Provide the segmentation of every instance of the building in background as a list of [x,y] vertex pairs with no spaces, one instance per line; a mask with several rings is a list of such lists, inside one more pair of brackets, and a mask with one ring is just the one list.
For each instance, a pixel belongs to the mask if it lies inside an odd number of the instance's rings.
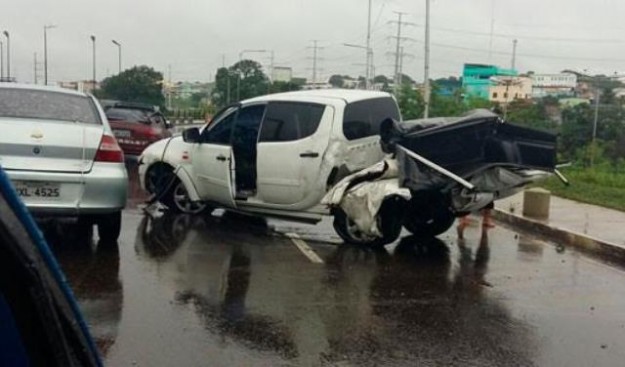
[[532,98],[532,78],[525,76],[497,76],[490,79],[494,84],[489,87],[489,95],[488,99],[493,102],[500,103],[509,103],[515,100],[528,100]]
[[190,82],[177,82],[171,87],[171,92],[175,97],[185,99],[189,98],[195,94],[200,94],[209,95],[212,91],[214,84],[212,83]]
[[271,78],[272,82],[291,82],[293,73],[291,67],[281,67],[277,66],[273,68]]
[[491,97],[490,88],[495,86],[498,84],[494,79],[498,77],[514,77],[518,76],[518,72],[513,69],[506,69],[500,68],[494,65],[476,64],[464,64],[462,79],[462,86],[466,96],[478,97],[485,99],[490,99]]
[[93,93],[94,90],[100,88],[99,82],[94,82],[91,80],[85,80],[83,81],[76,81],[58,82],[57,85],[62,88],[67,89],[75,90],[80,92],[89,93]]
[[563,72],[558,74],[531,74],[532,84],[532,94],[533,98],[541,98],[549,96],[558,97],[570,97],[574,96],[578,80],[576,74]]

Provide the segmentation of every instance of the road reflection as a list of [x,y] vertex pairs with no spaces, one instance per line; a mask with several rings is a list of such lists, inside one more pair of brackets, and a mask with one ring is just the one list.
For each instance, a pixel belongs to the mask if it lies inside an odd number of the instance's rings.
[[311,264],[286,238],[273,236],[264,223],[245,217],[226,215],[222,217],[204,217],[164,216],[157,219],[144,219],[137,234],[136,251],[148,259],[162,264],[158,272],[163,282],[172,283],[177,304],[199,316],[207,333],[251,350],[270,353],[295,364],[333,364],[366,365],[409,364],[417,361],[443,365],[458,364],[462,361],[471,361],[478,365],[531,364],[534,347],[530,332],[523,322],[515,319],[500,300],[487,280],[490,251],[488,232],[484,231],[479,241],[461,240],[453,247],[436,238],[404,237],[393,251],[365,249],[344,245],[326,252],[324,265]]
[[197,240],[187,244],[187,254],[172,260],[178,262],[176,268],[188,276],[182,283],[176,293],[176,302],[182,305],[192,306],[194,310],[203,320],[205,328],[211,333],[232,339],[252,349],[263,351],[272,351],[287,359],[298,355],[289,329],[277,318],[252,312],[246,304],[252,274],[250,245],[261,245],[270,241],[266,220],[226,212],[222,217],[208,217],[165,214],[159,218],[146,217],[142,220],[137,238],[137,251],[146,256],[159,262],[164,261],[173,256],[185,242],[190,232],[195,232]]
[[44,229],[44,234],[63,270],[73,291],[85,318],[88,322],[91,334],[94,338],[102,356],[106,356],[116,340],[123,306],[123,288],[119,277],[120,263],[119,249],[117,244],[107,245],[94,243],[92,235],[83,231],[73,231],[71,225],[63,225],[61,232],[57,225]]

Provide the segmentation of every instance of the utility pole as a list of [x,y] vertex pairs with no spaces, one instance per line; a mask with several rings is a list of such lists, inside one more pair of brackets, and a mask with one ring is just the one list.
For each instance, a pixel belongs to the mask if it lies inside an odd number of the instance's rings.
[[324,48],[318,47],[318,40],[313,40],[313,46],[308,48],[313,50],[313,55],[312,59],[313,63],[312,70],[312,84],[316,84],[317,79],[318,65],[318,51]]
[[92,74],[93,90],[97,89],[96,88],[96,37],[93,35],[90,36],[92,43]]
[[490,64],[492,57],[492,51],[493,41],[494,31],[495,21],[494,17],[495,9],[495,0],[491,0],[491,14],[490,35],[489,39],[488,60]]
[[35,51],[34,55],[33,72],[33,81],[35,85],[38,84],[37,73],[38,73],[37,60],[37,54]]
[[395,52],[390,54],[395,56],[394,69],[394,91],[397,96],[401,83],[400,68],[401,58],[403,53],[402,48],[402,42],[406,40],[414,40],[407,37],[402,37],[402,26],[414,26],[417,24],[402,21],[403,15],[408,14],[404,12],[395,12],[398,16],[398,21],[392,21],[389,23],[397,23],[397,31],[396,36],[390,38],[396,39]]
[[168,106],[168,110],[170,110],[171,112],[172,104],[172,81],[171,77],[172,73],[171,68],[171,64],[168,64]]
[[513,43],[513,49],[512,56],[511,69],[513,69],[514,70],[516,66],[516,53],[518,40],[514,38]]
[[398,89],[400,81],[399,69],[400,57],[400,49],[404,50],[400,47],[401,39],[401,35],[402,17],[404,13],[400,12],[395,12],[398,14],[397,29],[396,43],[395,62],[394,72],[395,80],[395,94],[397,94]]
[[397,81],[400,86],[403,82],[403,62],[405,54],[404,53],[404,47],[400,47],[400,52],[399,50],[400,55],[399,60],[399,71],[397,75]]
[[600,97],[599,88],[595,86],[595,96],[593,125],[593,129],[591,147],[590,166],[593,167],[594,165],[594,161],[596,141],[597,126],[598,122],[599,104]]
[[424,73],[424,118],[429,118],[430,92],[430,83],[429,76],[430,60],[429,56],[430,52],[430,0],[426,0],[426,15],[425,34]]
[[47,47],[47,30],[50,29],[57,27],[54,25],[44,25],[43,29],[44,31],[44,85],[48,85],[48,66]]
[[0,80],[4,78],[4,45],[2,41],[0,41]]
[[274,69],[275,55],[274,50],[271,50],[270,53],[270,80],[273,84],[274,80]]
[[118,47],[118,74],[121,74],[122,68],[122,44],[115,40],[112,40],[112,43]]
[[372,57],[371,46],[371,16],[372,0],[368,0],[368,17],[367,28],[366,51],[366,66],[365,85],[365,89],[369,90],[369,84],[371,76],[371,61]]
[[7,77],[10,81],[11,77],[10,62],[10,36],[9,32],[5,30],[3,33],[5,35],[7,44],[7,59],[6,57],[7,65]]

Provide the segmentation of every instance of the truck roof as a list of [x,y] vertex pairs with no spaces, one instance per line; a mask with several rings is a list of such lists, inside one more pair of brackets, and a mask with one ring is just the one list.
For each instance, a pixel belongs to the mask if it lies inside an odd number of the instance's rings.
[[375,91],[342,89],[341,89],[320,89],[316,90],[309,90],[290,92],[271,94],[257,97],[243,101],[241,103],[269,101],[283,100],[309,102],[314,102],[319,99],[326,99],[341,100],[347,103],[376,98],[391,97],[390,93]]

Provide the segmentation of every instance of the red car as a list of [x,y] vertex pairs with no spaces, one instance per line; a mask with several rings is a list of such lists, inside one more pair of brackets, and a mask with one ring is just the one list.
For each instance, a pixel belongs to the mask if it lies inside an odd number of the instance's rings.
[[116,102],[105,107],[105,112],[115,136],[126,156],[139,156],[146,147],[154,142],[172,136],[171,130],[172,126],[168,123],[163,114],[154,107],[149,105],[134,103]]

